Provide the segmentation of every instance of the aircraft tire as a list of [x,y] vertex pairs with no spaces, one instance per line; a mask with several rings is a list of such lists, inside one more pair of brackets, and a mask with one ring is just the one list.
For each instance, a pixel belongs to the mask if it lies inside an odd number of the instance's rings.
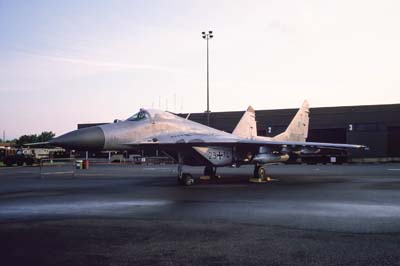
[[263,180],[266,179],[266,171],[264,167],[260,166],[256,166],[254,170],[254,176],[255,178],[259,178]]
[[183,185],[188,186],[192,185],[194,182],[193,176],[191,174],[187,173],[183,173],[182,176],[182,181]]

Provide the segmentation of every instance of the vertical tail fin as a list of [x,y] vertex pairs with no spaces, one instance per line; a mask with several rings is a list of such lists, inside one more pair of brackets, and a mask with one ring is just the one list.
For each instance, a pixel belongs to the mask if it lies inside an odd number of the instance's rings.
[[303,142],[307,139],[308,135],[309,123],[309,103],[305,100],[300,108],[287,128],[286,131],[274,137],[274,140],[285,141],[298,141]]
[[256,137],[257,135],[257,127],[255,117],[255,112],[254,110],[250,105],[243,115],[239,122],[232,133],[233,134],[240,137],[251,139]]

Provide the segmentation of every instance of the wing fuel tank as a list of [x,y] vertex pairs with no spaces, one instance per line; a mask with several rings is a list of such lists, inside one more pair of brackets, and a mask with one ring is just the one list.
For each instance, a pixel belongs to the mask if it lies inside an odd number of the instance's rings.
[[264,154],[257,154],[253,159],[253,161],[259,163],[263,164],[270,163],[284,162],[288,160],[289,159],[289,155],[285,154],[281,155],[271,154],[266,153]]

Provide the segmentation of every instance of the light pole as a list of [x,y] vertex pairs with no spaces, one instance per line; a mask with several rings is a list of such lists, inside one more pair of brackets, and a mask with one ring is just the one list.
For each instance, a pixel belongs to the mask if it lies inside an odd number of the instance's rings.
[[204,32],[202,32],[202,38],[206,40],[207,46],[207,111],[206,109],[207,115],[207,124],[209,127],[210,123],[210,117],[209,100],[209,47],[208,43],[209,39],[213,38],[213,33],[212,31],[208,31],[208,33]]

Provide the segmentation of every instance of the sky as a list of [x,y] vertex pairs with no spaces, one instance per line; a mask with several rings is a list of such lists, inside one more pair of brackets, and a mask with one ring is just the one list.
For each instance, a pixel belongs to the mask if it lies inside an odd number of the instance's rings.
[[234,1],[186,1],[164,0],[112,1],[102,0],[38,1],[0,0],[0,131],[5,130],[7,139],[51,130],[59,135],[76,128],[78,123],[104,122],[127,118],[142,107],[163,109],[179,113],[206,111],[206,41],[201,38],[201,31],[214,31],[214,38],[210,40],[210,111],[244,111],[250,104],[256,109],[298,108],[306,98],[312,107],[400,103],[400,15],[400,1],[339,0],[335,1],[292,0]]

